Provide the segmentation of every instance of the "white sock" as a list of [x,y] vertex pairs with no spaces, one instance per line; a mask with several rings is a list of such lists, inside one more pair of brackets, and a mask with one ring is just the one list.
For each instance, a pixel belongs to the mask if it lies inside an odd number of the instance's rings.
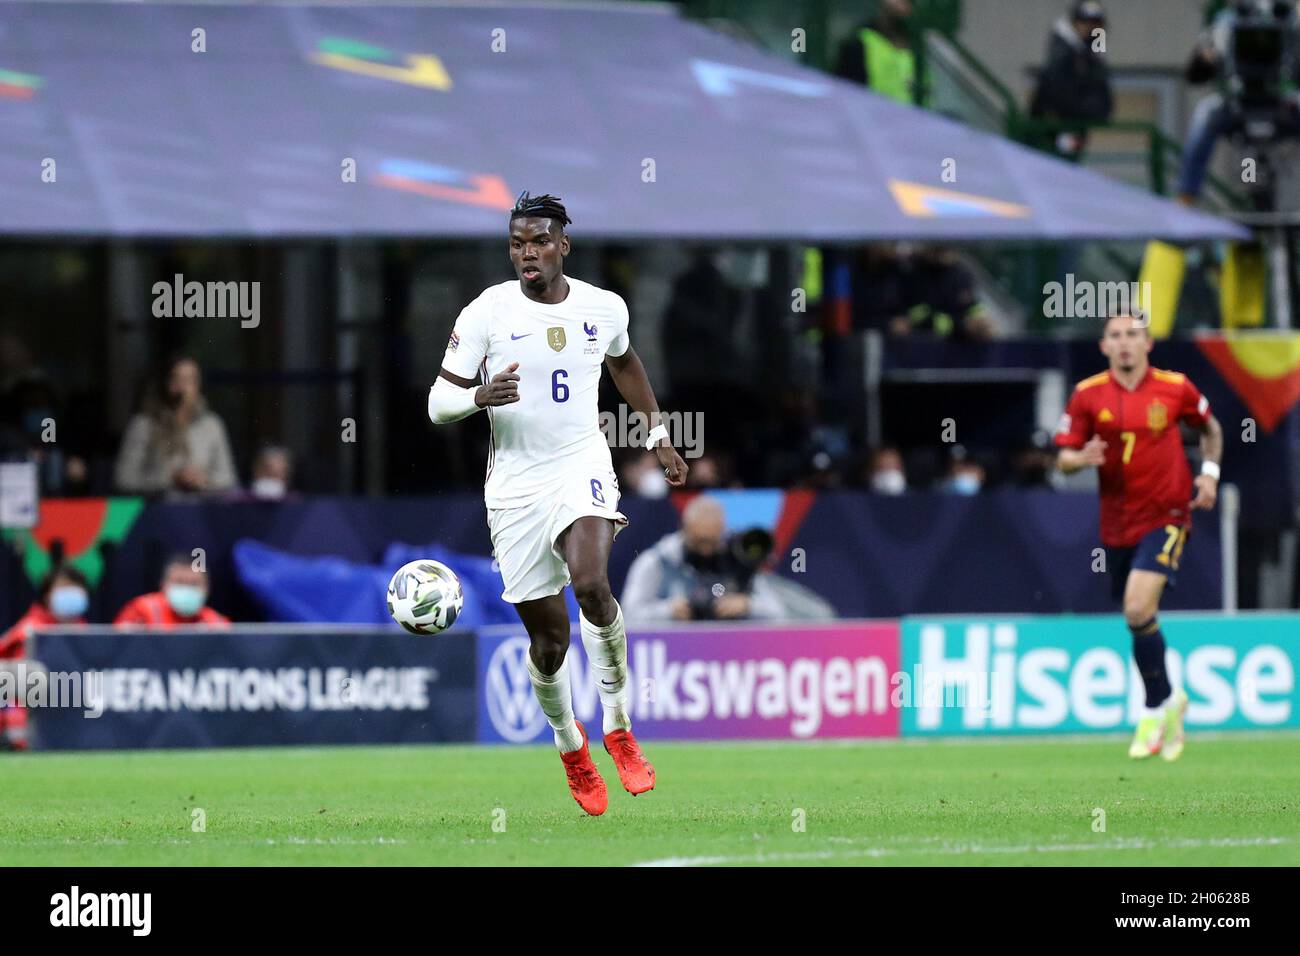
[[572,703],[571,687],[567,665],[567,658],[554,675],[541,674],[529,653],[526,657],[527,669],[537,700],[553,731],[556,745],[561,754],[579,750],[582,746],[582,736],[576,724]]
[[583,643],[595,678],[603,709],[603,733],[607,734],[616,729],[631,730],[631,722],[628,707],[628,686],[627,641],[622,612],[616,603],[617,610],[614,620],[604,627],[595,626],[580,613],[580,627]]

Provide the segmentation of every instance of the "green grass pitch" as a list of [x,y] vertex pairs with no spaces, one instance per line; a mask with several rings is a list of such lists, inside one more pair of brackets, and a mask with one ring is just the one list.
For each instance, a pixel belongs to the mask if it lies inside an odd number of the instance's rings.
[[[610,809],[600,818],[586,817],[569,796],[557,755],[545,748],[447,746],[357,747],[4,755],[0,762],[0,859],[10,865],[516,865],[735,864],[814,865],[1300,865],[1300,736],[1287,734],[1192,737],[1181,762],[1129,761],[1121,738],[795,744],[643,743],[659,772],[658,789],[635,799],[621,790],[607,754],[592,750],[611,791]],[[206,829],[194,832],[200,809]]]

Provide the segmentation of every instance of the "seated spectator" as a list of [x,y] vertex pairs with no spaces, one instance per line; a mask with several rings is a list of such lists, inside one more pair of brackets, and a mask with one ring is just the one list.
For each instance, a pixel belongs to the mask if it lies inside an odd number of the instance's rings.
[[975,277],[951,249],[940,245],[925,245],[918,250],[907,260],[908,292],[907,300],[910,307],[904,317],[891,321],[890,330],[893,335],[906,335],[924,332],[934,336],[969,342],[989,341],[995,334],[995,327],[978,296]]
[[908,484],[902,455],[895,446],[882,446],[873,451],[868,460],[865,471],[866,483],[872,493],[885,495],[900,495],[907,491]]
[[726,534],[724,510],[718,500],[704,493],[692,499],[683,513],[681,530],[667,536],[633,560],[620,602],[628,621],[645,623],[671,621],[750,619],[780,619],[784,614],[784,605],[768,585],[769,574],[747,567],[735,555]]
[[271,501],[283,499],[288,495],[292,479],[292,457],[288,449],[282,446],[266,445],[258,452],[253,464],[250,492],[254,498]]
[[909,289],[905,268],[895,243],[871,243],[856,256],[855,266],[850,276],[852,321],[854,329],[887,331],[897,323],[902,323],[902,327],[911,328],[906,318]]
[[170,558],[164,568],[160,590],[136,597],[125,605],[114,621],[115,625],[126,628],[141,627],[168,629],[179,626],[193,625],[224,627],[230,624],[229,619],[207,605],[208,591],[206,572],[194,568],[192,559],[188,554],[178,553]]
[[716,455],[712,453],[705,453],[690,463],[690,470],[687,477],[687,487],[701,489],[723,487],[723,466]]
[[1011,459],[1011,471],[1014,482],[1018,487],[1033,488],[1049,488],[1053,486],[1053,478],[1060,472],[1056,467],[1056,461],[1050,433],[1040,429],[1034,433],[1030,440],[1014,452]]
[[57,624],[84,623],[89,601],[88,581],[81,571],[69,565],[59,565],[46,575],[37,591],[36,599],[22,618],[0,636],[0,659],[22,659],[25,642],[33,629]]
[[[24,615],[0,637],[0,660],[23,660],[26,656],[26,642],[35,629],[54,625],[84,623],[89,601],[88,583],[82,572],[72,566],[60,565],[49,572],[40,585],[35,601]],[[26,708],[15,705],[0,708],[0,750],[26,749]]]
[[[818,446],[813,452],[804,469],[791,480],[791,487],[827,491],[842,487],[844,483],[843,469],[838,459],[825,449]],[[815,441],[819,436],[813,436]]]
[[653,452],[643,451],[626,461],[619,470],[620,488],[626,493],[632,493],[645,498],[658,499],[666,498],[670,489],[664,475],[664,469]]
[[947,476],[940,485],[941,491],[961,495],[978,495],[983,488],[986,478],[986,471],[983,465],[966,455],[965,450],[959,446],[954,449]]
[[131,419],[124,436],[116,467],[116,485],[120,491],[130,493],[166,493],[180,495],[225,491],[237,487],[236,474],[225,427],[219,416],[209,410],[201,392],[201,372],[194,359],[182,357],[171,361],[159,392],[147,399],[143,410]]

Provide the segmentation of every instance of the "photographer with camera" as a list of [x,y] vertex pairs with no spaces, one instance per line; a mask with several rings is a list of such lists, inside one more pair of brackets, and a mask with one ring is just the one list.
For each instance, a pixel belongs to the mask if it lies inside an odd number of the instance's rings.
[[[1215,15],[1186,67],[1186,81],[1194,85],[1217,80],[1221,90],[1200,100],[1194,112],[1179,178],[1177,201],[1190,206],[1200,193],[1215,145],[1221,137],[1230,136],[1252,147],[1267,147],[1300,132],[1300,119],[1296,91],[1300,61],[1297,57],[1297,17],[1295,0],[1237,0]],[[1260,205],[1271,206],[1271,196]],[[1272,183],[1264,183],[1266,193]]]
[[787,617],[785,604],[769,580],[772,576],[759,570],[772,550],[772,536],[759,527],[727,536],[723,507],[716,498],[702,494],[694,498],[683,511],[681,531],[670,534],[638,556],[632,564],[620,602],[629,623],[704,620],[775,619]]

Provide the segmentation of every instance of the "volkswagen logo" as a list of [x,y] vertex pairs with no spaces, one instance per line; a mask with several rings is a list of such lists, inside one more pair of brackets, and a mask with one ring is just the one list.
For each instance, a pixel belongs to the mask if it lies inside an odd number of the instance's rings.
[[492,725],[503,738],[511,742],[531,742],[547,725],[547,720],[536,701],[527,668],[527,657],[531,643],[526,636],[507,638],[496,647],[487,665],[485,680],[486,705]]

